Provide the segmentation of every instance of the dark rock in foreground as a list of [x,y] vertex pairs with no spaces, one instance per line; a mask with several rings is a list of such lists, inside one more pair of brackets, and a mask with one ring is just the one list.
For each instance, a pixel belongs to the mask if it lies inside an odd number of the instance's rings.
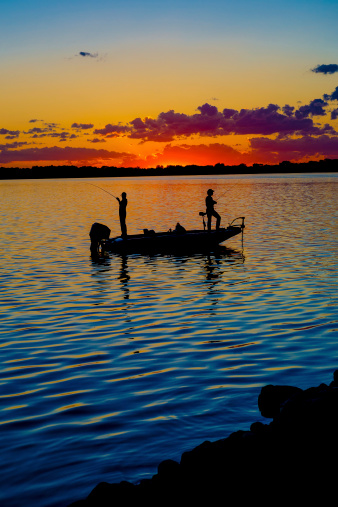
[[220,505],[235,506],[258,502],[262,505],[274,505],[284,503],[288,505],[330,505],[336,496],[337,472],[335,462],[338,446],[338,369],[334,374],[334,380],[329,386],[325,384],[304,390],[296,387],[270,385],[263,387],[258,399],[258,405],[263,417],[274,418],[269,424],[253,423],[249,431],[237,431],[224,439],[213,442],[206,441],[191,451],[183,453],[180,464],[169,459],[159,464],[157,474],[135,485],[125,481],[117,484],[99,483],[86,499],[72,503],[70,507],[101,507],[144,504],[148,506],[175,505]]

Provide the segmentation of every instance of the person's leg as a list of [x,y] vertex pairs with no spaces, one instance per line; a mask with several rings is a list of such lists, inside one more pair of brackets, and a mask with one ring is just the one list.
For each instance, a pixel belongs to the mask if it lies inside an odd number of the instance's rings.
[[215,211],[214,211],[213,215],[216,219],[216,230],[218,230],[220,225],[221,219],[220,215]]
[[126,237],[127,235],[126,220],[126,216],[124,215],[120,215],[121,234],[122,237]]
[[211,224],[212,214],[207,213],[209,214],[207,214],[208,224],[208,232],[212,231],[211,230]]

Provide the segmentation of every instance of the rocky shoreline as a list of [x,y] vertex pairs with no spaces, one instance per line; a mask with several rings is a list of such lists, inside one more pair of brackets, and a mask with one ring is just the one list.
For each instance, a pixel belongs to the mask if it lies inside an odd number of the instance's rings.
[[180,463],[170,460],[161,462],[158,467],[158,473],[151,478],[142,480],[137,485],[124,481],[115,484],[101,483],[96,486],[86,499],[74,502],[68,507],[98,507],[127,506],[144,502],[147,506],[178,505],[217,505],[242,506],[254,501],[269,505],[283,503],[290,505],[329,505],[336,496],[336,485],[337,475],[335,463],[338,447],[338,369],[329,385],[324,384],[304,390],[297,387],[268,385],[263,387],[258,398],[258,407],[263,417],[272,420],[266,424],[254,422],[248,431],[236,431],[226,438],[213,442],[206,441],[192,450],[182,454]]

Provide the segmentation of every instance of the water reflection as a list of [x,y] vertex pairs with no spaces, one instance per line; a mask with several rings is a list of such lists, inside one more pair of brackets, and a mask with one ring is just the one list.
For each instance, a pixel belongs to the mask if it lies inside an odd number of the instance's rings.
[[181,255],[173,254],[154,254],[150,255],[119,253],[112,254],[102,253],[92,253],[91,259],[93,270],[92,275],[96,282],[100,294],[106,293],[112,295],[113,292],[123,300],[129,300],[131,291],[134,293],[133,305],[141,303],[143,298],[159,298],[161,291],[165,291],[165,283],[168,277],[171,281],[170,288],[176,292],[181,284],[186,285],[187,281],[195,278],[195,283],[206,282],[205,294],[213,299],[214,304],[217,304],[219,297],[222,293],[223,282],[229,283],[228,279],[233,266],[245,263],[244,250],[236,250],[220,246],[215,252],[199,253],[193,253]]
[[128,283],[130,279],[130,277],[128,273],[128,264],[127,262],[128,258],[126,254],[122,254],[120,255],[121,263],[121,267],[119,277],[118,277],[121,283],[121,288],[124,295],[123,296],[124,299],[129,299],[129,292]]
[[93,222],[108,223],[113,236],[119,234],[118,216],[112,217],[111,200],[94,199],[74,180],[0,182],[0,186],[14,185],[13,192],[5,192],[0,211],[3,243],[0,285],[2,301],[0,335],[3,339],[0,358],[7,368],[2,378],[0,421],[3,435],[1,472],[4,485],[0,492],[0,505],[17,506],[18,487],[27,507],[49,505],[67,505],[100,482],[135,481],[146,474],[153,475],[159,462],[167,458],[178,459],[188,443],[191,448],[206,440],[216,440],[235,430],[248,429],[256,417],[258,391],[265,384],[291,384],[307,387],[330,377],[325,373],[337,366],[337,293],[335,284],[337,272],[337,177],[310,177],[293,176],[145,179],[107,179],[101,184],[115,195],[125,189],[133,204],[127,219],[131,234],[145,227],[166,230],[178,221],[187,228],[199,227],[197,202],[204,202],[206,187],[215,188],[220,194],[229,188],[226,212],[232,217],[246,214],[249,224],[245,231],[246,259],[238,236],[225,244],[238,249],[186,255],[122,256],[114,255],[90,257],[88,232]]

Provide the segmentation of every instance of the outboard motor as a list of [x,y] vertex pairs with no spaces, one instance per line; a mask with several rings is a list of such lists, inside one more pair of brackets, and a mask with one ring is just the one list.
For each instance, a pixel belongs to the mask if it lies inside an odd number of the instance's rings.
[[92,252],[97,253],[102,240],[105,239],[109,239],[110,233],[110,229],[106,226],[102,224],[98,223],[94,223],[91,228],[89,235],[91,240],[91,244],[90,248]]

